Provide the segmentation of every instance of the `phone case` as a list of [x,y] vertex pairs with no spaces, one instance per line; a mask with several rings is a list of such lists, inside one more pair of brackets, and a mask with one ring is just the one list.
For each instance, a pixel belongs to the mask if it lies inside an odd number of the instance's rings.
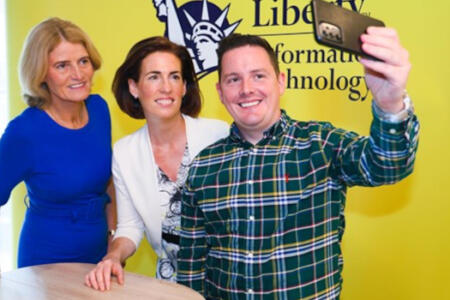
[[366,30],[370,26],[384,26],[383,22],[379,20],[363,15],[351,10],[346,9],[331,3],[326,2],[322,0],[312,0],[313,23],[314,31],[314,35],[317,42],[321,44],[346,51],[358,55],[375,59],[375,58],[362,52],[360,37]]

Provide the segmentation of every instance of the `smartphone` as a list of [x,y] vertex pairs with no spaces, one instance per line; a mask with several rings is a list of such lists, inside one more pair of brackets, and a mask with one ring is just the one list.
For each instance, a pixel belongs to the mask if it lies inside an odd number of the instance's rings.
[[311,4],[312,8],[314,35],[317,42],[323,45],[339,49],[361,56],[377,60],[379,60],[363,52],[360,39],[361,34],[366,32],[367,27],[372,26],[385,26],[383,22],[379,20],[360,14],[352,10],[346,9],[331,3],[321,0],[312,0]]

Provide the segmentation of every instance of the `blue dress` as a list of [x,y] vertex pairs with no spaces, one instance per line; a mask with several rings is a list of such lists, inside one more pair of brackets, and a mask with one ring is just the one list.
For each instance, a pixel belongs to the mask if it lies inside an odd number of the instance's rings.
[[19,240],[18,263],[19,267],[58,262],[76,262],[97,263],[106,254],[107,240],[107,229],[105,206],[110,200],[105,191],[111,175],[111,124],[109,112],[106,102],[99,95],[91,95],[85,101],[89,117],[88,123],[82,129],[68,129],[57,124],[41,109],[29,107],[9,123],[0,141],[0,206],[6,203],[13,188],[23,180],[27,186],[27,209]]

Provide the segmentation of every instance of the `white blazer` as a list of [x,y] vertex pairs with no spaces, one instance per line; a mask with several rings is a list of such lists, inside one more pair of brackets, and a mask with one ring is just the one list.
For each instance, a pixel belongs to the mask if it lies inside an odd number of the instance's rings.
[[[114,146],[112,169],[116,195],[118,218],[117,229],[114,238],[125,237],[134,242],[137,248],[145,231],[147,238],[157,255],[161,256],[162,222],[159,189],[157,181],[157,168],[147,127],[147,124],[140,129],[116,142]],[[191,161],[202,149],[229,134],[229,125],[223,121],[200,118],[192,118],[183,114],[185,120],[187,140]]]

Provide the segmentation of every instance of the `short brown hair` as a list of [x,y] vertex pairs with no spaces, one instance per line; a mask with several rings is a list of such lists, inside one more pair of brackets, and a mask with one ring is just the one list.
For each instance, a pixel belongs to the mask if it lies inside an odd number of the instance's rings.
[[186,84],[186,92],[182,100],[180,111],[184,114],[194,117],[198,116],[201,109],[201,95],[194,67],[189,53],[185,47],[176,44],[164,37],[157,36],[148,38],[140,41],[131,48],[125,60],[116,72],[112,86],[112,90],[115,96],[117,102],[121,110],[133,118],[140,119],[145,118],[143,110],[138,100],[133,97],[129,90],[128,80],[131,79],[138,83],[140,74],[142,61],[150,54],[157,52],[167,52],[175,55],[180,60],[182,77]]
[[258,36],[254,35],[245,34],[233,33],[221,40],[221,41],[217,50],[218,60],[218,69],[219,81],[221,77],[222,63],[222,59],[225,53],[231,50],[245,46],[256,46],[260,47],[264,49],[268,55],[272,65],[277,75],[280,73],[279,63],[273,49],[269,43],[264,39]]
[[29,106],[41,108],[50,101],[50,94],[47,85],[44,81],[47,74],[49,61],[49,54],[60,42],[65,41],[72,43],[80,44],[84,46],[92,63],[94,70],[98,70],[101,65],[101,57],[88,35],[80,28],[76,25],[68,21],[57,18],[50,18],[36,25],[29,33],[24,43],[19,63],[19,79],[22,87],[24,99]]

